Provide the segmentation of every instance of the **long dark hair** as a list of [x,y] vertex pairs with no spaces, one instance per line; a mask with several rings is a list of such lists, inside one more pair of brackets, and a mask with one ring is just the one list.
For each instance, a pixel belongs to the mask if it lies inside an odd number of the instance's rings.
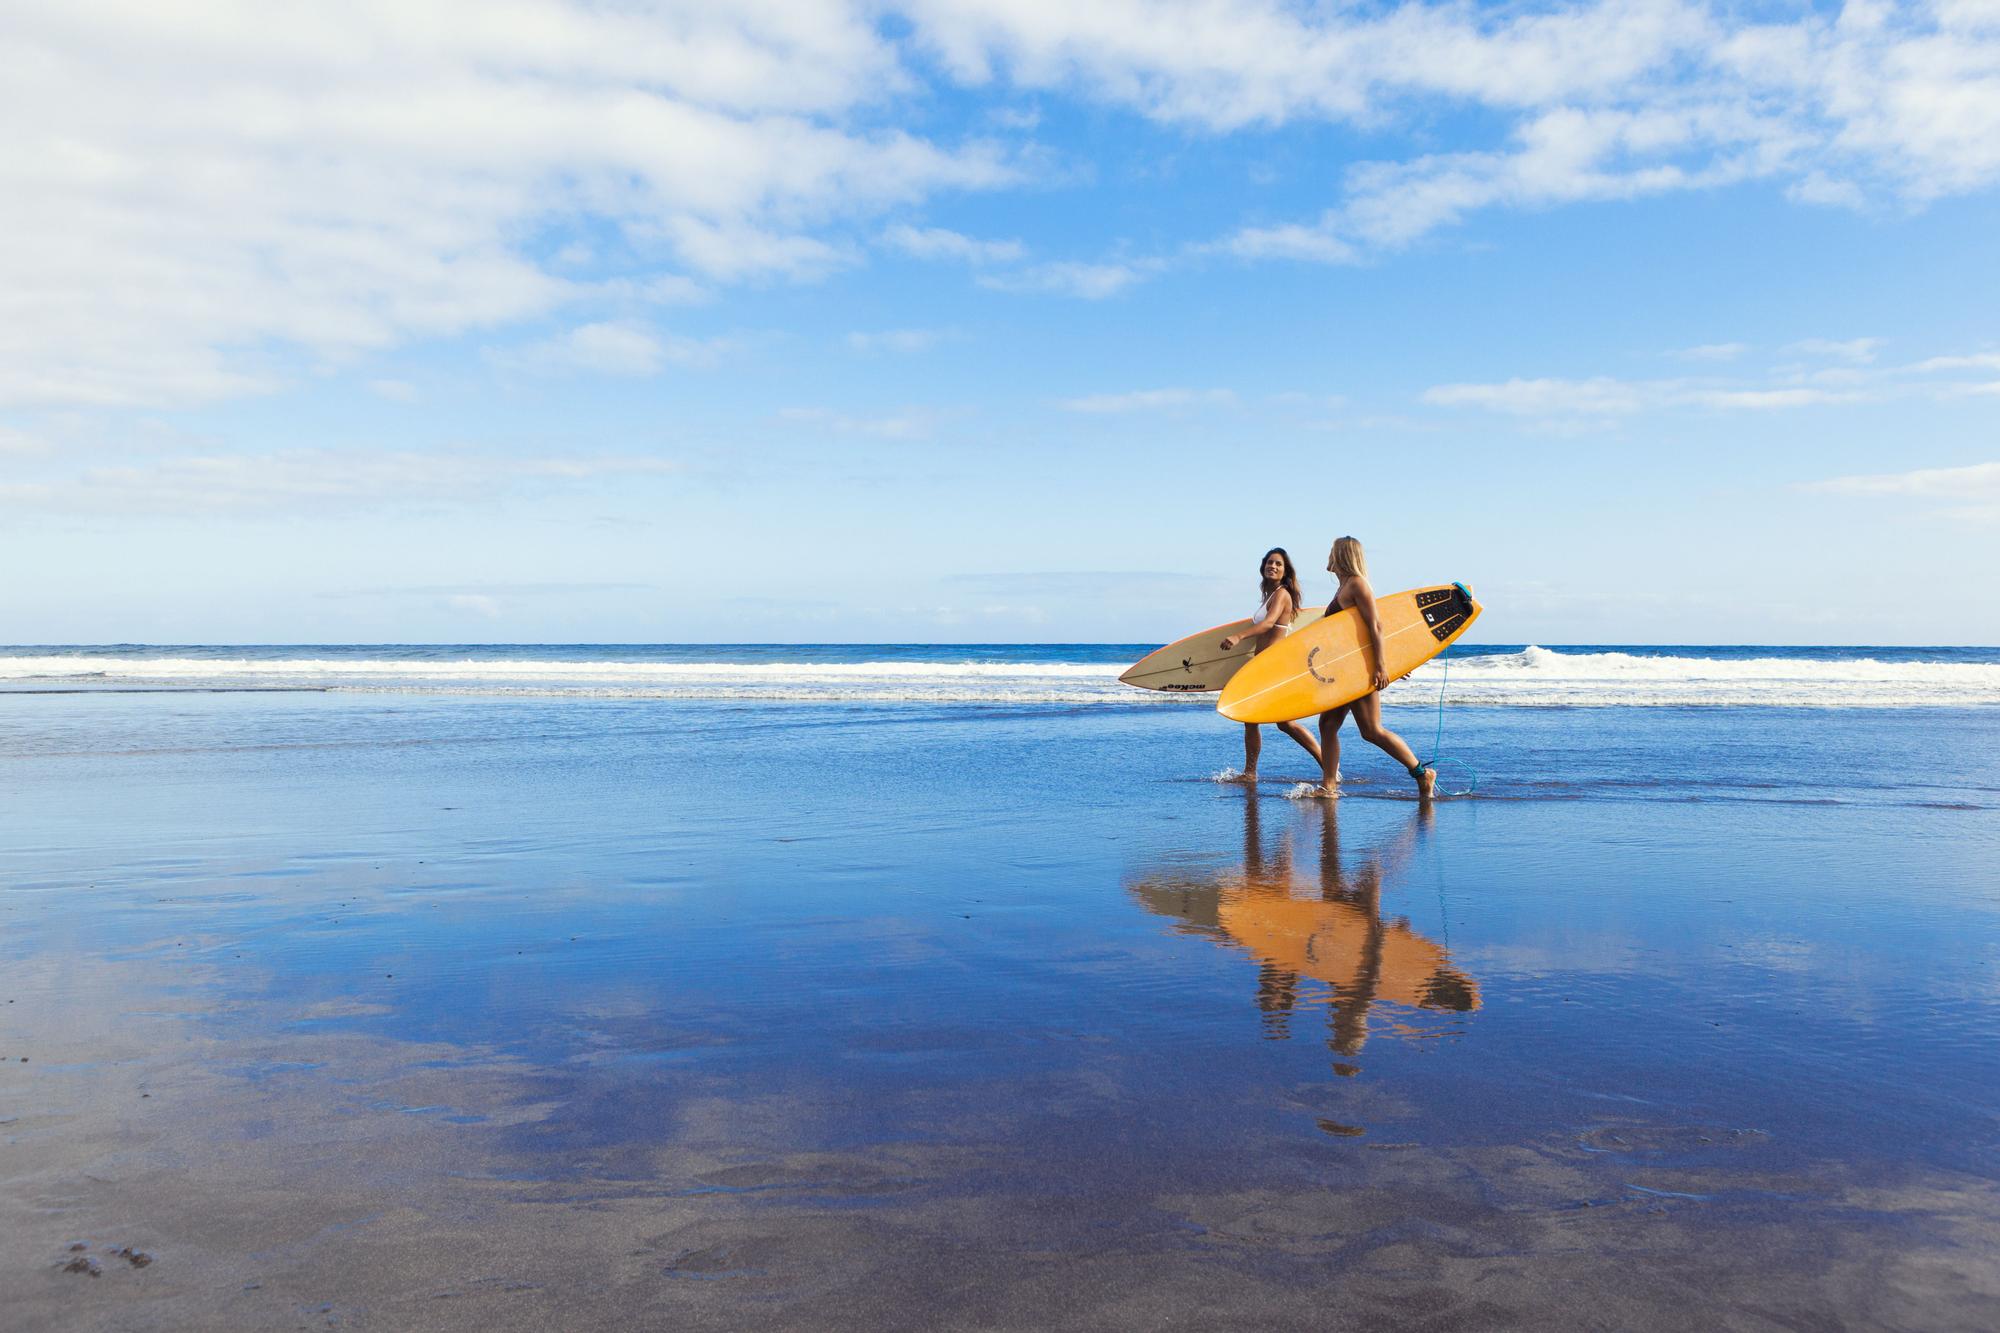
[[1290,596],[1294,615],[1300,610],[1302,594],[1297,580],[1295,565],[1285,548],[1272,548],[1259,560],[1260,576],[1264,565],[1274,555],[1280,558],[1283,564],[1283,575],[1278,581],[1265,577],[1261,578],[1261,589],[1264,597],[1268,599],[1276,588],[1283,587]]

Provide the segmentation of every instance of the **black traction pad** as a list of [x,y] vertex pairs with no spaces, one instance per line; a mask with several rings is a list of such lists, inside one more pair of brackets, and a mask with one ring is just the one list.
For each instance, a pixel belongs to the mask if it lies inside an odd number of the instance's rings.
[[1472,612],[1471,600],[1465,589],[1458,584],[1449,588],[1428,590],[1417,594],[1417,604],[1434,638],[1441,642],[1449,638]]

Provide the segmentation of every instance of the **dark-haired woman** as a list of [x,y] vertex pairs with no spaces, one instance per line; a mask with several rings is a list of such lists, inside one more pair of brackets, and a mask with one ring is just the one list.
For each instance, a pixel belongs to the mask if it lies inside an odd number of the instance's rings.
[[[1294,565],[1284,548],[1274,548],[1265,554],[1260,566],[1262,601],[1251,626],[1241,633],[1221,639],[1221,649],[1227,653],[1246,640],[1254,641],[1253,656],[1284,638],[1297,615],[1301,596]],[[1244,724],[1245,766],[1238,780],[1251,786],[1256,783],[1262,745],[1259,725]],[[1321,763],[1321,748],[1311,735],[1295,721],[1276,724],[1311,755],[1316,765]]]

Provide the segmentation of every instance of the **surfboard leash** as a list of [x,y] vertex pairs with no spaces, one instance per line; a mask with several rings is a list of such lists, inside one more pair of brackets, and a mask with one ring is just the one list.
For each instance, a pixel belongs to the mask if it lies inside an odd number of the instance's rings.
[[[1452,645],[1448,645],[1436,658],[1442,665],[1432,756],[1425,765],[1436,769],[1441,764],[1450,764],[1465,771],[1469,778],[1469,784],[1461,791],[1439,792],[1435,794],[1457,797],[1471,794],[1477,790],[1478,775],[1471,765],[1462,760],[1442,755],[1441,746],[1445,697],[1448,685],[1449,655]],[[1441,783],[1442,772],[1438,775]]]

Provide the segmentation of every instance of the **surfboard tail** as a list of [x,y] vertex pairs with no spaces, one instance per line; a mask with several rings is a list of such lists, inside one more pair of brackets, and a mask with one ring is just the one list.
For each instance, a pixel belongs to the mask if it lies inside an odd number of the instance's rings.
[[1280,679],[1265,687],[1237,696],[1226,695],[1217,704],[1217,712],[1230,720],[1250,724],[1266,724],[1298,720],[1313,713],[1298,713],[1288,708],[1290,679]]

